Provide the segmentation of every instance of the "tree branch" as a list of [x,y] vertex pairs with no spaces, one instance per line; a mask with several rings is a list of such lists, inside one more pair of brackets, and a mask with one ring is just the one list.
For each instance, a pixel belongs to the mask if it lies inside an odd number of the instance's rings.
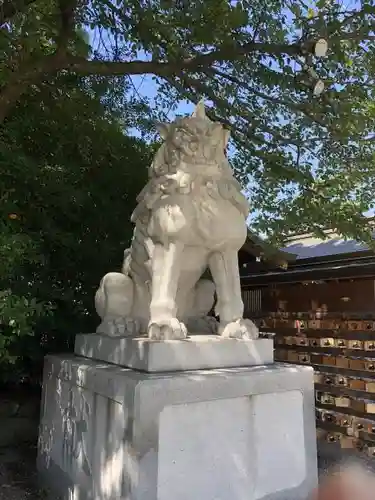
[[[365,15],[374,16],[375,14],[375,6],[368,5],[366,13],[363,9],[359,10],[352,10],[345,12],[341,12],[342,15],[346,13],[351,14],[343,18],[339,26],[331,22],[327,24],[327,29],[330,34],[335,33],[339,33],[341,30],[352,22],[361,17],[364,20]],[[371,25],[367,26],[370,28]]]
[[178,72],[183,71],[191,72],[210,67],[212,64],[227,61],[235,61],[251,53],[261,53],[271,55],[295,55],[301,53],[301,48],[299,44],[286,44],[256,43],[251,42],[241,45],[237,44],[220,48],[207,53],[179,60],[166,62],[144,61],[115,62],[109,61],[91,61],[83,59],[73,58],[69,59],[64,67],[80,74],[115,75],[140,74],[155,74],[161,76],[180,73]]
[[229,103],[218,96],[213,92],[212,88],[207,86],[199,80],[192,77],[181,74],[177,76],[188,86],[197,90],[201,95],[205,95],[215,104],[217,108],[229,114],[232,113],[244,120],[247,126],[247,131],[253,131],[251,137],[253,141],[263,144],[265,140],[262,136],[255,133],[256,128],[259,127],[262,133],[268,134],[274,137],[279,143],[279,144],[299,146],[301,144],[293,138],[284,136],[277,130],[272,129],[259,122],[253,113],[252,114],[244,109],[231,109]]
[[302,53],[300,44],[279,44],[271,43],[250,42],[243,44],[235,44],[221,47],[208,53],[196,56],[190,59],[185,60],[185,65],[192,66],[197,69],[200,68],[210,66],[214,63],[228,61],[236,61],[251,53],[259,53],[276,56],[281,55],[298,55]]
[[0,26],[1,26],[8,22],[17,14],[25,11],[27,7],[37,0],[4,0],[0,6]]
[[73,37],[74,32],[75,28],[75,12],[77,5],[77,0],[59,0],[58,5],[60,16],[60,29],[59,34],[57,38],[57,53],[61,54],[66,55],[67,49],[70,41]]
[[89,61],[83,58],[75,57],[68,57],[64,54],[56,53],[50,56],[45,56],[40,60],[34,60],[29,64],[22,67],[9,78],[6,85],[1,89],[0,96],[0,125],[8,115],[14,105],[28,88],[30,85],[38,83],[44,75],[50,75],[62,70],[68,70],[81,75],[92,75],[115,76],[143,74],[153,74],[161,76],[165,76],[171,74],[171,65],[168,63],[162,63],[143,61],[117,62],[113,62]]
[[268,101],[285,107],[296,112],[304,114],[308,118],[314,123],[319,125],[327,130],[332,132],[330,128],[329,124],[325,123],[324,120],[318,117],[314,114],[307,110],[306,107],[301,104],[296,103],[292,101],[287,101],[271,95],[266,94],[248,85],[232,75],[221,71],[215,68],[211,68],[207,70],[207,73],[219,76],[229,81],[246,89],[252,93],[256,96]]
[[[13,83],[6,86],[0,96],[0,120],[8,113],[11,103],[17,101],[30,81],[35,82],[44,74],[55,73],[60,70],[72,71],[80,75],[122,76],[127,75],[152,74],[165,78],[176,76],[180,78],[191,73],[207,72],[215,63],[232,62],[238,61],[251,54],[263,54],[275,57],[285,55],[300,55],[302,48],[301,43],[284,44],[256,42],[252,41],[244,44],[236,43],[224,45],[205,53],[162,61],[144,61],[140,60],[119,62],[120,61],[105,61],[89,60],[67,54],[68,44],[74,34],[75,21],[74,16],[77,0],[58,0],[61,22],[61,29],[57,41],[58,48],[56,54],[45,61],[38,61],[34,69],[20,69],[12,79]],[[35,0],[4,0],[0,16],[0,24],[18,12],[22,12],[28,5],[32,4]]]
[[115,61],[109,61],[89,60],[77,57],[69,57],[62,62],[60,70],[61,69],[69,70],[78,74],[83,75],[118,76],[146,74],[154,74],[160,76],[168,75],[180,70],[181,63],[174,63],[147,61],[138,60],[121,62]]

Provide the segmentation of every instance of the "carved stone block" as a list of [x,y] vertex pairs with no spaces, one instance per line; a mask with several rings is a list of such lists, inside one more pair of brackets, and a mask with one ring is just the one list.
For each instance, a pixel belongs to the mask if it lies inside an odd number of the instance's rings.
[[258,500],[268,498],[275,500],[301,500],[307,498],[317,484],[316,443],[314,416],[313,371],[310,367],[291,367],[287,365],[159,374],[144,373],[77,357],[49,356],[46,360],[38,458],[38,467],[42,478],[51,489],[54,498],[88,500],[198,500]]

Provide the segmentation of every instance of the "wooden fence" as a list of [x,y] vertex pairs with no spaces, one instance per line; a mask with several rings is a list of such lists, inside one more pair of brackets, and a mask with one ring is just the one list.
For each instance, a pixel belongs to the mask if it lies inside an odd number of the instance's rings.
[[263,334],[274,333],[275,349],[275,359],[282,362],[311,365],[315,371],[316,417],[318,439],[324,439],[332,443],[339,443],[342,448],[356,449],[370,456],[375,456],[375,314],[366,314],[346,316],[342,313],[332,313],[321,316],[310,313],[271,313],[267,316],[253,318]]

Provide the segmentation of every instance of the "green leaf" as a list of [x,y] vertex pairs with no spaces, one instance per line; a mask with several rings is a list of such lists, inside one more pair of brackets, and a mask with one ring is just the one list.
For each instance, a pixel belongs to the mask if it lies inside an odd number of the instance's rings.
[[308,19],[311,19],[315,17],[316,13],[315,9],[311,8],[309,8],[307,14]]

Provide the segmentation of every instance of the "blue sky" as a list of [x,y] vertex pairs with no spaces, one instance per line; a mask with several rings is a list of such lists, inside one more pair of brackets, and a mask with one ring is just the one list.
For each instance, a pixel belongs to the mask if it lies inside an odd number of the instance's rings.
[[[138,94],[143,97],[147,97],[152,103],[156,96],[158,91],[157,84],[150,75],[139,75],[130,77],[135,88]],[[168,118],[171,122],[177,114],[187,114],[192,112],[194,108],[194,104],[186,101],[181,100],[178,104],[177,110],[169,111]]]

